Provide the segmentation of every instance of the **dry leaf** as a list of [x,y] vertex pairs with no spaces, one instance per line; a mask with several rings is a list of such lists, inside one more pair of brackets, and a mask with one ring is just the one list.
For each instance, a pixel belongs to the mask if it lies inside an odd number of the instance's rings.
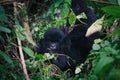
[[102,27],[102,25],[105,15],[103,17],[95,21],[88,29],[85,36],[88,37],[94,33],[97,32],[101,31]]

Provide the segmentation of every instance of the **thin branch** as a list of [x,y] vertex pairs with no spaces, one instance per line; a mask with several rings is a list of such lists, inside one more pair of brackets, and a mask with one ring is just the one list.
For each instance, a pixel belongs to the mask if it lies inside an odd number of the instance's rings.
[[97,2],[105,4],[115,5],[119,5],[118,4],[110,2],[108,2],[100,0],[91,0],[89,1]]
[[[22,49],[22,45],[21,40],[17,37],[18,46],[20,55],[21,62],[23,69],[24,75],[25,73],[26,80],[30,80],[28,74],[26,66],[24,57]],[[17,7],[16,9],[17,3],[15,2],[13,3],[14,7],[14,15],[16,19],[17,17],[16,18]],[[16,31],[19,31],[17,29],[16,27]]]
[[22,45],[20,40],[17,36],[17,40],[19,47],[18,45],[20,55],[22,67],[23,67],[24,75],[25,73],[26,80],[30,80],[28,74],[25,62],[23,53],[22,49]]
[[14,4],[12,3],[16,0],[1,0],[0,3],[0,4],[4,5],[9,4]]

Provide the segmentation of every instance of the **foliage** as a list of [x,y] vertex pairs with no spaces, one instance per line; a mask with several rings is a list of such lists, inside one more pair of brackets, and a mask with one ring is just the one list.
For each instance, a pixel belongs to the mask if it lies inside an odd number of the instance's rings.
[[[88,58],[88,62],[86,61],[87,64],[91,58],[94,59],[90,62],[92,62],[92,67],[89,73],[85,75],[89,76],[88,77],[88,79],[93,80],[116,80],[120,79],[119,75],[120,76],[119,72],[120,70],[120,60],[119,62],[120,58],[120,49],[119,51],[120,47],[119,44],[120,40],[119,39],[120,37],[119,32],[120,34],[120,29],[119,25],[112,27],[111,25],[110,29],[113,28],[117,27],[116,29],[107,35],[106,34],[105,40],[103,39],[104,40],[99,39],[95,40],[94,44],[93,45],[93,51],[92,49],[91,53]],[[114,18],[114,20],[117,18],[119,18],[118,13],[120,12],[116,10],[116,8],[119,9],[120,7],[120,6],[106,6],[108,7],[103,7],[102,10],[103,10],[110,16]],[[111,22],[111,19],[109,18],[107,18],[104,24],[109,24],[107,23]],[[115,10],[114,13],[110,11]],[[88,67],[89,70],[90,65],[86,66]],[[117,35],[117,39],[115,39],[115,35],[116,37]],[[112,38],[113,36],[114,38]]]
[[[68,15],[70,10],[71,0],[53,0],[51,5],[49,6],[48,11],[43,14],[42,15],[35,18],[35,22],[30,26],[32,26],[34,31],[32,32],[39,32],[39,38],[42,38],[44,33],[48,28],[53,27],[57,27],[57,26],[61,27],[66,24],[66,19]],[[37,35],[36,37],[38,37]]]
[[[120,44],[119,46],[120,40],[120,24],[119,20],[120,16],[120,6],[116,5],[116,6],[105,4],[93,2],[88,2],[92,4],[88,5],[94,10],[98,18],[99,18],[105,13],[106,13],[106,17],[103,22],[103,28],[107,29],[108,27],[109,31],[109,34],[101,32],[101,33],[106,35],[103,39],[99,39],[95,40],[91,53],[83,64],[76,66],[79,71],[75,76],[76,77],[70,77],[70,72],[68,71],[63,72],[56,66],[50,63],[49,58],[54,58],[55,60],[55,55],[50,54],[46,53],[45,55],[38,54],[33,51],[29,46],[29,44],[34,44],[34,42],[30,41],[29,38],[26,33],[24,28],[21,25],[21,23],[19,19],[13,18],[13,12],[10,12],[14,9],[10,6],[7,7],[3,5],[1,6],[0,4],[0,79],[5,80],[9,79],[10,80],[24,80],[25,76],[22,70],[21,63],[21,61],[19,57],[18,45],[16,39],[19,38],[22,42],[22,48],[24,52],[25,57],[25,61],[29,75],[31,80],[83,80],[119,80],[120,78]],[[71,0],[41,0],[42,4],[48,5],[47,9],[43,8],[40,8],[41,12],[39,15],[39,11],[35,13],[35,9],[31,11],[29,9],[28,11],[30,27],[32,33],[35,41],[36,42],[41,38],[42,38],[44,33],[48,28],[53,27],[62,27],[66,24],[66,20],[67,18],[71,26],[73,25],[76,20],[76,19],[85,18],[87,17],[83,13],[77,16],[76,16],[70,8],[71,4]],[[116,3],[120,4],[119,0],[105,0],[107,1]],[[41,7],[36,3],[37,9],[39,7]],[[20,12],[20,15],[25,13],[24,12]],[[115,29],[112,32],[111,29]],[[29,4],[27,7],[29,8]],[[9,13],[6,12],[8,11]],[[119,22],[114,22],[117,21]],[[25,43],[27,42],[28,44]]]

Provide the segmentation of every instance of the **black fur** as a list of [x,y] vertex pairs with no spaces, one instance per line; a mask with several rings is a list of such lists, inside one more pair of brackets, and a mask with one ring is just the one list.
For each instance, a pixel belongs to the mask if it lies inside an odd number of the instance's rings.
[[[63,31],[59,29],[55,28],[48,29],[45,33],[44,36],[44,38],[40,40],[36,48],[36,51],[39,53],[46,53],[50,52],[50,49],[53,53],[57,53],[67,55],[72,58],[72,59],[76,61],[76,63],[73,61],[69,59],[65,56],[61,56],[57,57],[57,59],[56,60],[52,59],[51,62],[52,63],[56,65],[62,70],[64,71],[70,68],[74,74],[75,66],[78,64],[83,63],[86,59],[88,55],[90,50],[91,50],[94,39],[98,38],[99,37],[99,33],[96,33],[87,38],[85,36],[87,30],[92,23],[96,21],[96,17],[92,10],[86,6],[86,5],[83,0],[72,0],[72,8],[76,15],[80,14],[81,12],[85,12],[86,16],[87,14],[87,19],[82,20],[87,24],[83,24],[78,21],[76,21],[75,25],[79,25],[73,29],[69,34],[65,35]],[[69,25],[68,23],[67,25]],[[68,63],[69,61],[69,65]]]

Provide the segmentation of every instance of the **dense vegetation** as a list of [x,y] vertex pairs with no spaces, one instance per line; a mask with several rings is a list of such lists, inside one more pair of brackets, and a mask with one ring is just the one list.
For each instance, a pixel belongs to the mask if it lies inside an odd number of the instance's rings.
[[76,75],[75,77],[71,77],[69,76],[69,72],[65,71],[65,72],[62,71],[54,65],[50,63],[43,63],[48,59],[54,57],[54,55],[48,56],[50,55],[44,55],[38,54],[34,52],[33,48],[38,40],[43,37],[44,32],[49,28],[55,26],[60,28],[64,26],[66,24],[66,20],[67,18],[71,26],[73,25],[76,19],[85,18],[87,17],[83,14],[76,16],[70,8],[71,2],[71,0],[26,0],[22,2],[15,0],[1,0],[0,3],[0,80],[30,80],[28,79],[35,80],[120,80],[120,26],[120,1],[118,0],[86,0],[86,2],[90,8],[94,11],[98,19],[105,15],[105,17],[103,21],[102,19],[103,24],[101,25],[97,25],[96,29],[102,26],[101,35],[101,39],[96,39],[93,45],[93,49],[91,50],[91,54],[90,54],[85,62],[77,67],[76,70]]

